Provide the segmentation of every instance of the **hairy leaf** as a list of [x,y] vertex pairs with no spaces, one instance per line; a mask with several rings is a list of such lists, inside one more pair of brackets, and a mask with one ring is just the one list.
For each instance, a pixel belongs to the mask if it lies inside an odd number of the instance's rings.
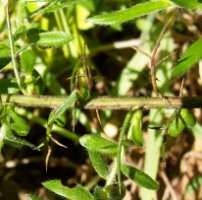
[[135,19],[135,18],[143,16],[150,13],[166,9],[167,8],[172,5],[172,3],[167,1],[151,1],[153,2],[149,2],[138,4],[134,6],[124,10],[116,11],[111,13],[107,13],[95,16],[88,19],[91,22],[95,24],[102,25],[111,25],[115,24],[122,23]]
[[113,142],[103,138],[97,135],[93,134],[86,134],[80,138],[80,144],[89,150],[99,152],[102,154],[112,154],[116,153],[118,149],[118,145]]
[[30,43],[34,43],[40,47],[46,48],[55,47],[59,47],[63,45],[68,43],[68,42],[72,40],[72,36],[67,33],[59,31],[43,32],[39,32],[39,30],[31,29],[27,35],[29,44]]
[[98,175],[104,179],[107,179],[108,171],[108,166],[106,161],[102,154],[98,153],[100,152],[90,151],[90,150],[88,151],[91,162],[94,168],[98,174]]
[[79,185],[75,186],[77,187],[71,188],[65,187],[61,182],[60,180],[51,180],[49,181],[43,182],[42,185],[49,190],[63,197],[67,198],[71,200],[93,200],[93,196],[83,187]]

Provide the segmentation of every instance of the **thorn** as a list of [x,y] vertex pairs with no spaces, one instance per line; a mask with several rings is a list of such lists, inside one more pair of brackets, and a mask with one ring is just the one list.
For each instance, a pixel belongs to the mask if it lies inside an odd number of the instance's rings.
[[47,172],[49,159],[52,151],[50,146],[48,144],[48,151],[46,156],[45,163],[46,172]]
[[59,146],[64,148],[68,148],[68,147],[64,145],[57,140],[52,137],[50,137],[51,140]]

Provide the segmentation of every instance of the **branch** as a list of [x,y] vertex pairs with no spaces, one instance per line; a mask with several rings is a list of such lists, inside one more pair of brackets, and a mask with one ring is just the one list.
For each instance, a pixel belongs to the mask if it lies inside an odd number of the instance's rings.
[[[84,107],[86,109],[98,109],[107,110],[105,109],[114,110],[128,110],[139,107],[146,109],[173,108],[202,108],[202,97],[164,97],[160,98],[156,97],[151,98],[149,97],[99,97],[94,99],[93,99],[87,103]],[[8,104],[12,103],[20,106],[27,107],[43,107],[56,108],[62,105],[68,96],[36,96],[14,95],[2,95],[2,104]],[[70,108],[74,107],[73,103],[72,106],[70,104]]]

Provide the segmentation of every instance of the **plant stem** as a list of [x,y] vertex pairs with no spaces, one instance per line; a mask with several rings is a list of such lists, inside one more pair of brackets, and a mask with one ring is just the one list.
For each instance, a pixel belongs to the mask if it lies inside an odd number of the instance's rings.
[[[40,125],[45,128],[47,128],[47,120],[44,119],[44,118],[37,116],[30,112],[29,112],[26,110],[22,108],[15,108],[16,112],[22,116],[23,116],[32,121]],[[69,139],[77,143],[78,143],[79,139],[79,136],[76,134],[70,131],[55,124],[54,123],[52,130],[52,132],[57,133],[57,134]]]
[[[116,110],[129,110],[138,107],[146,109],[153,109],[166,108],[171,109],[171,108],[175,109],[184,108],[202,108],[202,97],[164,97],[160,98],[156,97],[149,98],[151,97],[100,97],[91,100],[85,105],[85,109],[89,109]],[[62,105],[68,96],[37,96],[15,95],[1,95],[3,104],[12,103],[20,106],[27,107],[43,107],[56,108]],[[72,103],[71,108],[75,107]]]
[[114,110],[130,110],[130,109],[138,107],[146,109],[151,109],[156,108],[154,109],[165,108],[194,108],[201,108],[202,106],[202,97],[164,97],[160,98],[156,97],[148,98],[150,97],[99,97],[101,98],[96,98],[87,103],[85,107],[87,109],[100,109],[107,110],[105,109]]
[[108,177],[106,182],[106,186],[112,184],[113,184],[117,171],[117,160],[115,160],[112,164],[112,169]]
[[125,118],[120,132],[118,145],[117,160],[117,171],[118,181],[119,189],[120,189],[119,191],[121,192],[121,165],[122,159],[123,145],[122,147],[123,140],[129,125],[131,117],[132,117],[133,112],[131,109],[127,114]]
[[14,43],[12,35],[12,31],[10,17],[9,15],[8,2],[5,6],[6,15],[6,19],[8,31],[8,35],[10,47],[11,53],[11,58],[13,66],[14,72],[18,86],[20,89],[21,90],[22,90],[21,81],[19,73],[17,66],[16,60],[15,57]]

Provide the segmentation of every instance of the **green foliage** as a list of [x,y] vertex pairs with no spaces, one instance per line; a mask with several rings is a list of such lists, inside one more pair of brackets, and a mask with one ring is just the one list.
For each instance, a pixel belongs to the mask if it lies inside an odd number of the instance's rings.
[[198,39],[198,40],[191,44],[191,46],[182,54],[175,67],[172,73],[172,75],[173,77],[182,75],[184,73],[187,71],[197,63],[202,57],[202,39]]
[[95,170],[98,174],[98,175],[104,179],[107,179],[108,173],[108,167],[107,163],[105,159],[101,153],[94,151],[90,151],[89,149],[88,154],[89,152],[89,157],[93,166]]
[[53,113],[50,117],[48,121],[48,125],[52,124],[55,120],[61,116],[69,107],[73,107],[73,106],[76,102],[78,98],[77,93],[76,91],[73,91],[67,98],[64,103],[63,105],[53,112]]
[[34,63],[35,65],[36,56],[32,50],[28,49],[26,50],[24,50],[21,55],[21,66],[23,71],[27,74],[31,74],[32,70],[33,72]]
[[[152,88],[143,78],[146,67],[156,61],[155,66],[154,80],[158,79],[157,86],[163,96],[169,94],[173,95],[171,88],[171,78],[181,76],[200,61],[202,54],[202,39],[198,39],[190,45],[180,57],[172,71],[171,69],[175,58],[168,57],[175,48],[168,48],[172,41],[172,28],[175,28],[175,18],[180,21],[178,9],[174,13],[172,9],[167,13],[166,8],[182,7],[187,13],[195,12],[195,9],[202,10],[201,1],[193,0],[169,0],[139,1],[130,7],[132,1],[111,1],[107,2],[99,0],[22,0],[18,1],[9,1],[9,12],[2,14],[0,21],[0,30],[4,32],[0,36],[0,66],[2,78],[0,80],[0,94],[8,96],[4,102],[0,101],[0,151],[6,144],[17,148],[28,147],[35,150],[40,148],[28,141],[27,137],[32,127],[37,123],[46,128],[46,138],[39,136],[39,141],[43,140],[39,146],[51,147],[50,139],[58,145],[62,146],[60,142],[52,137],[53,132],[80,144],[87,150],[92,165],[99,177],[106,181],[106,185],[100,187],[98,182],[91,184],[96,186],[90,191],[91,183],[86,183],[86,188],[78,184],[73,188],[63,186],[60,180],[51,180],[42,183],[44,187],[58,195],[68,199],[77,200],[120,200],[124,198],[126,187],[122,184],[124,175],[140,186],[152,190],[156,190],[160,187],[155,180],[157,174],[163,135],[167,134],[173,137],[179,136],[185,128],[192,130],[197,120],[190,110],[183,108],[175,110],[169,119],[164,133],[156,129],[145,131],[147,126],[162,126],[168,114],[165,110],[150,111],[149,117],[145,117],[148,113],[144,113],[141,105],[128,112],[121,127],[115,123],[116,128],[121,132],[112,140],[105,138],[102,128],[97,125],[99,120],[103,126],[114,117],[111,111],[102,112],[100,118],[96,122],[93,112],[83,111],[88,100],[101,94],[108,95],[139,95],[143,91],[143,96],[153,96],[152,91],[145,89]],[[67,95],[66,100],[57,107],[48,104],[52,109],[47,120],[39,116],[43,113],[37,108],[30,111],[25,108],[23,112],[19,112],[19,105],[10,105],[9,96],[17,93],[40,99],[40,95],[47,95],[49,101],[53,95]],[[125,41],[122,47],[116,44],[116,37],[113,44],[105,45],[103,41],[109,36],[109,40],[115,36],[121,37],[123,32],[127,33],[128,26],[137,33],[140,44],[133,55],[122,49],[117,55],[116,49],[135,46]],[[125,164],[125,158],[130,151],[130,147],[135,144],[140,150],[149,147],[145,152],[146,159],[144,168],[145,172]],[[175,14],[172,22],[164,27],[167,32],[163,35],[161,31],[163,23],[167,23],[167,18]],[[104,57],[102,66],[97,66],[97,55],[101,50]],[[190,183],[196,191],[202,182],[200,177]],[[109,76],[95,84],[97,75],[102,76],[106,71]],[[92,25],[112,25],[112,28],[102,29],[97,28]],[[143,200],[149,200],[153,195],[149,192],[139,196],[148,195]],[[154,59],[150,56],[150,52],[155,52],[156,49],[159,53]],[[147,140],[147,147],[143,146],[143,130]],[[82,134],[77,133],[77,122],[82,128]],[[29,195],[30,200],[39,200],[37,196]],[[132,20],[136,21],[123,26],[121,24]],[[114,73],[119,64],[121,72]],[[200,132],[201,128],[198,122],[196,132]],[[123,99],[123,105],[117,105],[122,109],[126,107]],[[136,37],[136,35],[127,35],[123,38]],[[118,121],[122,120],[122,116],[115,116]],[[163,36],[159,42],[155,36]],[[156,17],[155,12],[164,11]],[[46,162],[50,156],[49,151],[46,157]],[[118,77],[108,78],[114,74]],[[187,185],[187,192],[191,186]],[[0,5],[5,10],[6,6]],[[4,31],[5,26],[8,30]]]
[[135,168],[131,167],[127,165],[122,165],[122,170],[123,174],[131,179],[139,185],[140,185],[148,189],[155,190],[157,190],[159,187],[157,183],[149,176],[142,171]]
[[18,92],[19,92],[19,88],[17,82],[16,83],[16,79],[13,78],[11,79],[0,79],[0,86],[1,84],[0,90],[0,94],[14,94]]
[[44,187],[53,192],[63,197],[67,198],[71,200],[93,200],[93,196],[83,187],[79,185],[73,188],[70,188],[63,186],[60,180],[51,180],[42,183]]
[[186,109],[182,109],[178,112],[174,112],[169,121],[168,130],[168,134],[173,137],[176,137],[180,135],[186,126],[194,126],[196,122],[196,120],[194,116],[190,110]]
[[152,2],[148,2],[136,5],[127,9],[114,12],[111,13],[107,13],[95,16],[88,19],[91,22],[95,24],[102,25],[111,25],[115,24],[122,23],[129,21],[138,17],[140,17],[153,12],[163,10],[167,8],[173,4],[167,1],[154,1]]
[[136,110],[138,111],[135,111],[131,119],[131,122],[128,133],[128,138],[132,140],[133,140],[133,141],[136,145],[141,146],[143,145],[143,141],[142,126],[142,111],[140,110]]
[[118,147],[118,145],[117,144],[113,142],[103,138],[97,135],[93,134],[86,134],[80,138],[80,144],[89,150],[101,153],[102,154],[113,154],[117,153]]
[[5,41],[0,42],[0,69],[1,69],[7,65],[11,60],[10,55],[10,48],[9,43],[6,39]]
[[72,40],[72,36],[64,32],[53,31],[51,32],[39,32],[39,30],[37,30],[33,29],[35,30],[30,30],[28,34],[27,33],[28,41],[28,42],[32,44],[33,43],[42,48],[60,47],[61,46],[65,44],[66,44]]

